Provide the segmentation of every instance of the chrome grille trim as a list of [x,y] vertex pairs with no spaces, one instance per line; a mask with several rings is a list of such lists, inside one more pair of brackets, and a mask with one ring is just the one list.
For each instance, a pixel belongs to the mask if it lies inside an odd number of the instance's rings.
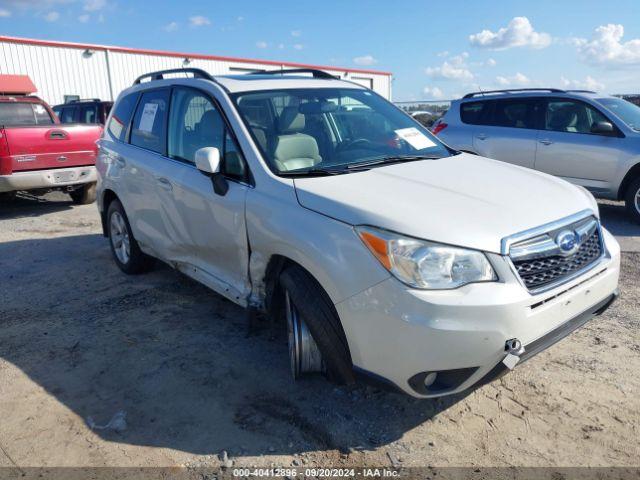
[[[590,210],[585,210],[572,216],[523,232],[508,237],[502,240],[502,250],[508,261],[512,271],[522,286],[532,294],[542,293],[575,279],[596,266],[606,253],[602,231],[599,221]],[[580,247],[575,252],[563,254],[556,242],[555,236],[563,229],[570,229],[578,235]]]

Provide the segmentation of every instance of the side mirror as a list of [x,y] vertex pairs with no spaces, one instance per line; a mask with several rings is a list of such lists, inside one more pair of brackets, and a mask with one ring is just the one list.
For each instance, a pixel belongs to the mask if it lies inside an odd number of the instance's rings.
[[610,122],[604,121],[599,121],[594,124],[591,129],[591,133],[602,134],[611,134],[614,132],[614,128],[612,124]]
[[222,196],[226,195],[229,188],[229,185],[226,178],[220,173],[220,165],[221,161],[220,157],[220,153],[218,149],[214,147],[204,147],[199,149],[195,153],[195,165],[198,170],[205,175],[210,177],[212,182],[213,188],[215,193]]
[[212,175],[218,173],[220,168],[220,154],[218,149],[214,147],[205,147],[198,149],[195,153],[195,162],[196,168],[206,175]]

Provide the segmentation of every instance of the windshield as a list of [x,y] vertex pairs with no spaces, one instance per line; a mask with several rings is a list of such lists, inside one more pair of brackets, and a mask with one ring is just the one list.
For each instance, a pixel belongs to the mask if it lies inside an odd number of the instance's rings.
[[637,131],[640,131],[640,107],[626,100],[619,98],[601,98],[596,100],[603,105],[621,119],[626,124],[631,128]]
[[268,163],[275,172],[281,174],[293,173],[339,171],[343,172],[360,164],[379,165],[389,162],[418,160],[424,158],[440,158],[450,156],[450,152],[430,132],[394,106],[373,92],[357,89],[321,89],[315,88],[241,93],[234,96],[237,108]]

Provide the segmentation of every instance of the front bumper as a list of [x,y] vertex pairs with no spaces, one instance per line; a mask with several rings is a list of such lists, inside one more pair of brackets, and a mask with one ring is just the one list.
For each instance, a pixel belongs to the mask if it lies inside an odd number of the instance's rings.
[[0,175],[0,192],[7,192],[27,190],[46,189],[51,189],[96,182],[97,175],[95,166],[83,166],[79,167],[61,168],[53,169],[15,172],[10,175]]
[[[336,305],[348,340],[354,367],[393,384],[410,395],[425,398],[457,393],[492,379],[503,372],[502,361],[505,357],[505,342],[516,337],[524,345],[527,358],[550,346],[597,314],[617,293],[620,259],[619,246],[613,237],[603,229],[607,255],[583,275],[553,289],[537,295],[530,295],[511,273],[505,258],[495,254],[492,261],[502,282],[472,284],[455,290],[437,291],[414,290],[390,278]],[[449,372],[449,389],[446,384],[439,389],[426,391],[415,386],[415,379],[426,372],[445,372]]]

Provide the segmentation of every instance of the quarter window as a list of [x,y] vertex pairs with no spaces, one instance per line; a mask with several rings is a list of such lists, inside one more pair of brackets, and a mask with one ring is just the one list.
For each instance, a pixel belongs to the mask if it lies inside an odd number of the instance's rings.
[[169,89],[162,89],[158,90],[154,90],[143,93],[134,116],[132,127],[130,144],[153,151],[160,154],[164,155],[166,150],[166,142],[167,118],[169,95]]
[[460,109],[460,113],[462,122],[469,124],[482,125],[487,123],[483,123],[483,119],[486,119],[487,113],[491,102],[485,101],[481,102],[470,102],[461,104]]
[[113,114],[109,122],[107,129],[114,138],[120,141],[125,141],[128,127],[138,99],[138,93],[133,93],[122,98],[117,104]]
[[597,110],[585,103],[568,100],[552,100],[547,103],[547,108],[545,114],[545,130],[573,133],[591,133],[592,127],[598,122],[608,122],[607,118]]

